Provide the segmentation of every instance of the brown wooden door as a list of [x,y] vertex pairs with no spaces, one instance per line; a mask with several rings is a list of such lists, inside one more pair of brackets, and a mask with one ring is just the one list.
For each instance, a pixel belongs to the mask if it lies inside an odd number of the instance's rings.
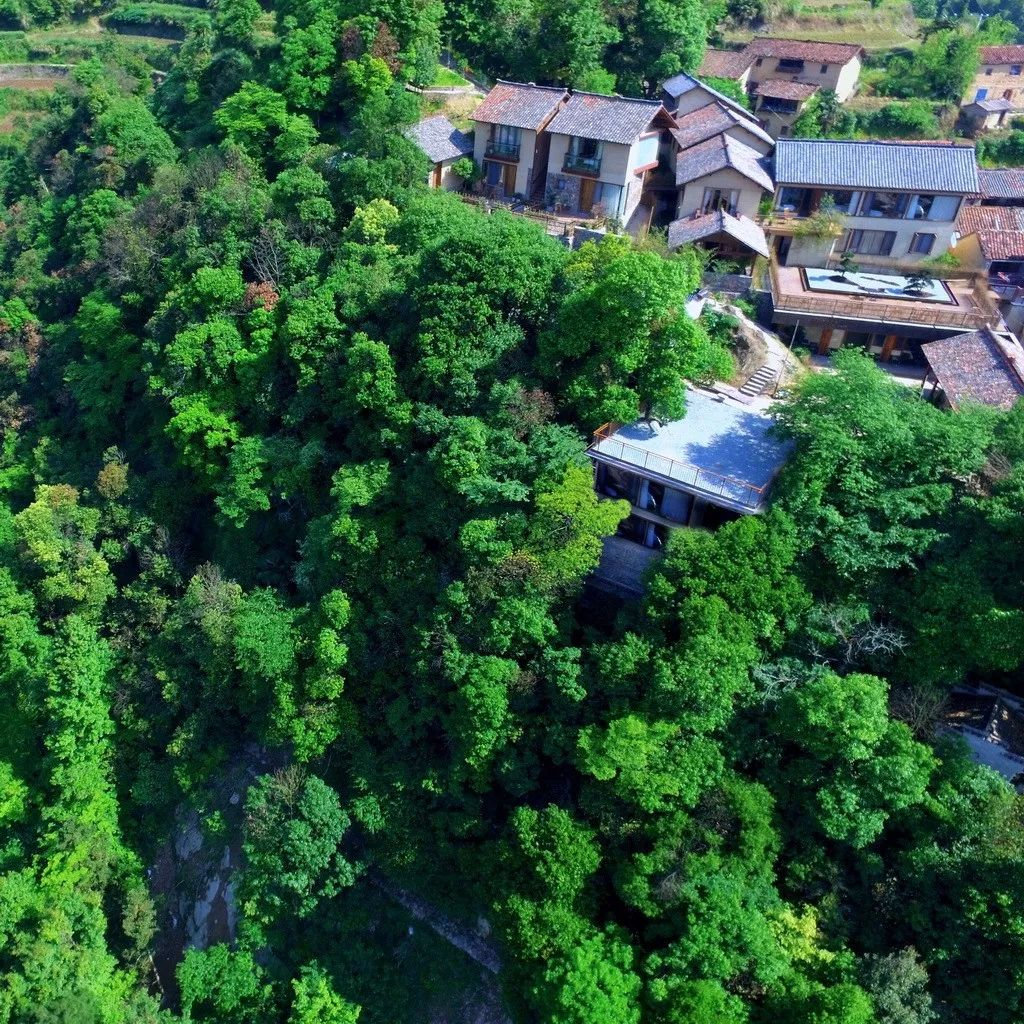
[[502,185],[505,196],[511,196],[515,194],[515,189],[517,170],[518,164],[504,164],[502,172]]
[[588,178],[583,178],[581,182],[579,208],[582,213],[589,213],[593,205],[596,183],[594,179]]
[[442,183],[442,166],[439,162],[434,165],[432,176],[432,188],[440,188]]

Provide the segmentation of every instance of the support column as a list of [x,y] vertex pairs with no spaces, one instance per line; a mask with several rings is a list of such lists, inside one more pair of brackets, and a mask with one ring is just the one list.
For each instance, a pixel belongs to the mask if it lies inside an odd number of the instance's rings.
[[892,353],[898,340],[897,335],[887,335],[884,340],[880,355],[880,359],[887,362],[891,360]]
[[830,345],[833,333],[833,327],[827,327],[822,329],[818,346],[818,355],[827,356],[830,350]]
[[687,527],[696,528],[702,525],[704,514],[707,504],[703,499],[694,497],[687,523]]

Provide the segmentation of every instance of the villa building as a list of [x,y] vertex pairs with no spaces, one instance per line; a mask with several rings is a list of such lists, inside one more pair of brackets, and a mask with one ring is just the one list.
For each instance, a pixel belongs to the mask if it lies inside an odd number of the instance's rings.
[[[774,158],[775,204],[769,227],[775,256],[781,265],[825,266],[834,253],[852,252],[861,266],[900,269],[945,254],[954,243],[959,213],[966,200],[979,196],[978,174],[974,147],[944,144],[779,139]],[[800,228],[800,221],[817,212],[825,195],[831,196],[840,219],[840,235],[815,236]]]
[[528,196],[543,190],[547,175],[549,138],[544,129],[569,97],[564,89],[499,81],[470,116],[475,123],[474,142],[474,161],[483,171],[485,187],[493,194],[501,197]]

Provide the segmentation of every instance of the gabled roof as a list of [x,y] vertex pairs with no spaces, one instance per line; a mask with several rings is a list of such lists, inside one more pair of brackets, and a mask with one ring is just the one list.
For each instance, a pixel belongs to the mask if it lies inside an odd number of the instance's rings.
[[774,139],[756,122],[741,117],[717,101],[683,115],[676,115],[677,128],[671,132],[682,149],[692,146],[737,127],[741,128],[769,145],[774,145]]
[[727,234],[749,249],[765,257],[769,255],[767,240],[761,227],[752,220],[744,216],[735,217],[722,210],[694,217],[682,218],[673,221],[668,228],[668,243],[670,248],[675,249],[682,245],[695,242],[722,234]]
[[568,94],[562,89],[510,82],[499,80],[470,116],[473,121],[506,125],[525,129],[536,130],[544,124]]
[[633,99],[586,92],[575,92],[547,127],[548,132],[618,143],[629,144],[646,131],[659,112],[670,118],[660,101]]
[[786,80],[766,79],[758,83],[756,90],[757,94],[762,96],[800,101],[808,99],[816,93],[819,87],[813,84]]
[[976,234],[983,257],[987,260],[1024,260],[1024,209],[1013,207],[969,206],[962,209],[957,221],[957,229],[962,236]]
[[705,50],[704,56],[697,72],[698,77],[738,78],[748,69],[752,62],[752,58],[744,51],[736,51],[710,48]]
[[967,105],[969,107],[976,107],[988,113],[1007,111],[1015,109],[1014,105],[1011,101],[1001,98],[989,99],[977,100]]
[[755,57],[771,56],[778,58],[800,60],[821,64],[844,64],[864,53],[864,48],[858,44],[829,43],[825,42],[768,37],[753,39],[744,50],[746,56]]
[[766,191],[773,191],[774,184],[768,170],[770,159],[762,156],[750,147],[726,135],[717,135],[711,139],[679,152],[676,165],[676,185],[683,185],[725,168],[731,168],[749,179]]
[[1024,394],[1021,361],[1024,353],[1013,335],[997,335],[990,327],[981,330],[928,343],[921,346],[925,358],[952,406],[956,409],[962,402],[974,402],[1006,409],[1011,408]]
[[1018,64],[1024,65],[1024,45],[1009,45],[983,46],[979,48],[979,59],[982,64],[998,65],[1005,64],[1013,65]]
[[735,100],[695,77],[685,73],[681,73],[665,81],[661,89],[675,100],[696,88],[700,89],[709,94],[722,104],[741,116],[756,123],[756,116]]
[[775,155],[775,179],[781,185],[799,185],[831,188],[878,189],[965,194],[978,194],[978,181],[975,146],[942,145],[896,142],[783,139],[777,140]]
[[1024,168],[979,169],[978,174],[980,190],[983,198],[1002,199],[1024,199]]
[[473,153],[473,143],[471,137],[455,128],[445,115],[437,115],[421,120],[407,130],[406,134],[426,155],[434,164],[456,159]]

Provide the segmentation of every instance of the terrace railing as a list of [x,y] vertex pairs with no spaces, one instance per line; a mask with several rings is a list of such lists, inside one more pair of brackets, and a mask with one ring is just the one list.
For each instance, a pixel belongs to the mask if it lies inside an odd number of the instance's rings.
[[837,297],[784,291],[780,284],[776,265],[773,260],[770,264],[770,278],[773,303],[777,312],[805,313],[831,317],[838,320],[851,319],[881,324],[885,323],[976,330],[1000,320],[998,310],[975,287],[973,295],[980,307],[969,311],[925,302],[897,301],[887,302],[876,297]]
[[486,146],[484,157],[510,161],[518,161],[520,157],[520,144],[500,142],[493,140],[488,140]]
[[571,173],[600,174],[601,162],[601,156],[583,156],[570,151],[566,153],[563,165],[563,170]]
[[620,425],[615,423],[605,423],[594,432],[588,450],[623,463],[634,469],[641,469],[681,484],[701,494],[720,498],[731,504],[754,510],[763,504],[771,484],[759,486],[747,481],[723,474],[637,446],[614,436]]

